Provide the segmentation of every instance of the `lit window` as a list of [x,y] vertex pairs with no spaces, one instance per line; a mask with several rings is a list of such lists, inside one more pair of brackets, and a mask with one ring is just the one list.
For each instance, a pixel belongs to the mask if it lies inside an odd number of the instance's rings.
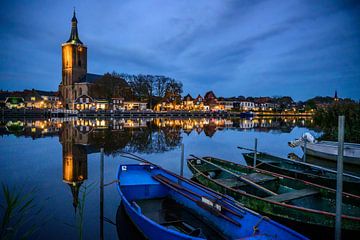
[[35,101],[37,99],[35,97],[31,97],[31,101]]

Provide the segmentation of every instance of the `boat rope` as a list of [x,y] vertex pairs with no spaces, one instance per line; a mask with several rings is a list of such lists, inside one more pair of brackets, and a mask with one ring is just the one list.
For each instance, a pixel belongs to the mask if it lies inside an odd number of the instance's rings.
[[105,186],[103,187],[108,186],[115,183],[120,183],[120,181],[118,180],[114,180],[110,182],[102,185]]
[[259,164],[255,165],[255,169],[256,168],[264,163],[265,162],[260,162]]
[[253,227],[253,234],[256,234],[259,230],[258,225],[259,227],[259,225],[264,219],[266,220],[270,220],[270,218],[266,216],[262,216],[258,221]]
[[103,217],[104,221],[108,223],[116,226],[116,223],[114,222],[108,218],[107,217]]

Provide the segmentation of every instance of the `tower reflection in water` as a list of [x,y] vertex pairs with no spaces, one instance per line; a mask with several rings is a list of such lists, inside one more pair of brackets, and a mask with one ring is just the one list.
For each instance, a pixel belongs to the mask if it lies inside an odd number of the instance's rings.
[[63,181],[70,187],[73,198],[73,206],[76,212],[78,206],[79,200],[78,201],[80,188],[84,181],[88,179],[87,160],[87,152],[83,145],[77,144],[76,137],[80,135],[76,133],[77,129],[73,128],[73,124],[70,122],[65,122],[62,127],[60,134],[60,143],[62,144],[63,172]]
[[145,119],[132,119],[124,118],[120,119],[114,118],[98,119],[94,118],[90,119],[59,119],[37,120],[24,119],[23,121],[15,120],[3,121],[0,125],[0,135],[12,135],[30,137],[34,139],[39,138],[59,136],[59,140],[62,145],[63,177],[63,182],[69,186],[73,197],[73,204],[75,211],[79,204],[79,192],[81,192],[81,187],[88,178],[88,154],[100,152],[100,148],[104,147],[106,155],[115,155],[122,151],[151,154],[169,151],[179,147],[185,135],[196,134],[202,134],[210,138],[219,132],[228,130],[239,131],[272,132],[291,132],[294,127],[299,126],[311,126],[312,118],[285,118],[261,117],[263,118],[245,119],[188,118],[180,119],[165,118]]

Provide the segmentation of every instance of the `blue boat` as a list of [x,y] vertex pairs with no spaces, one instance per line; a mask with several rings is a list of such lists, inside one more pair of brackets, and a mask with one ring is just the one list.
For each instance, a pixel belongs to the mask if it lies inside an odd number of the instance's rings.
[[126,213],[134,224],[147,239],[155,239],[159,240],[178,239],[284,239],[288,240],[295,239],[307,239],[307,238],[292,230],[278,223],[256,213],[242,206],[231,198],[214,191],[157,166],[142,163],[144,164],[138,164],[120,165],[118,172],[118,178],[119,182],[117,185]]

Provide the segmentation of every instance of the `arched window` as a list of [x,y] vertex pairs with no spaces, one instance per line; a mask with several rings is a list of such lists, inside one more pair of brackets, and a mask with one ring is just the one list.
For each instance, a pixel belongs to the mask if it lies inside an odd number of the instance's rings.
[[67,99],[68,97],[68,89],[66,87],[65,96]]
[[78,91],[74,90],[74,99],[78,98],[77,97],[77,92]]
[[83,95],[82,94],[82,88],[80,86],[79,91],[79,96]]

